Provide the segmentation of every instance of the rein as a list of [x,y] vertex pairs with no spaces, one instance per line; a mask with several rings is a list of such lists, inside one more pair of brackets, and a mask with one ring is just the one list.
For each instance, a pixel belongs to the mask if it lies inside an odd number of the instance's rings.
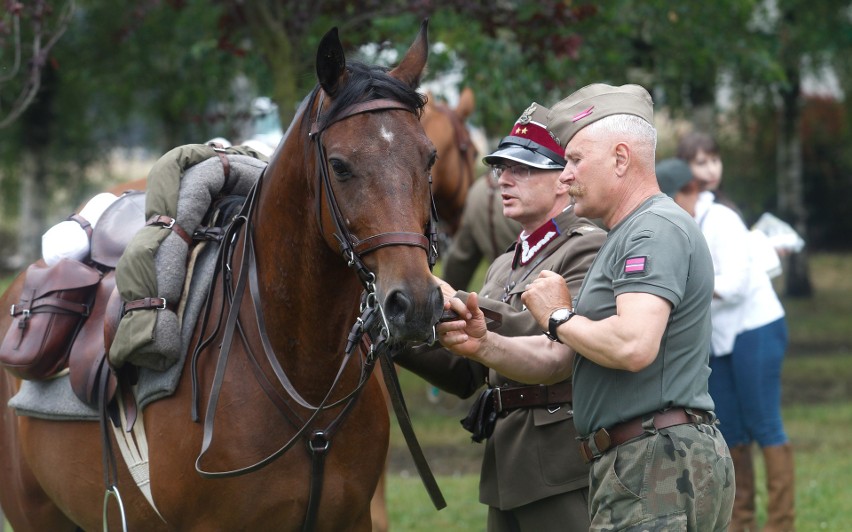
[[[195,463],[196,470],[203,478],[222,478],[238,476],[259,470],[278,458],[304,437],[312,459],[310,495],[302,530],[314,530],[318,512],[325,458],[333,435],[351,410],[371,375],[378,357],[382,362],[385,379],[400,426],[425,486],[437,509],[444,508],[446,504],[415,437],[394,369],[389,341],[391,335],[385,314],[376,294],[376,276],[362,261],[363,256],[383,247],[399,245],[420,247],[426,251],[431,269],[437,259],[437,218],[430,185],[431,217],[425,234],[409,232],[385,232],[359,240],[347,228],[332,189],[321,138],[323,131],[334,123],[361,113],[394,110],[413,111],[399,102],[385,98],[352,105],[332,121],[319,125],[322,98],[309,136],[315,143],[319,169],[319,187],[325,189],[325,199],[335,225],[335,237],[345,260],[356,272],[363,287],[361,312],[348,336],[343,359],[331,385],[319,405],[313,405],[300,395],[278,362],[266,331],[261,305],[253,234],[251,220],[265,173],[260,176],[248,195],[240,212],[226,230],[216,266],[221,273],[224,294],[219,320],[213,332],[198,343],[193,353],[191,366],[193,390],[192,415],[194,421],[199,421],[197,363],[201,351],[219,336],[226,298],[230,304],[205,414],[202,447]],[[251,465],[231,470],[209,471],[202,468],[202,461],[213,440],[214,420],[228,359],[235,334],[239,334],[252,364],[256,379],[284,417],[300,429],[276,451]],[[294,402],[311,413],[305,420],[292,408],[263,372],[239,319],[239,313],[247,284],[251,295],[255,318],[266,361],[272,369],[280,386]],[[363,356],[358,383],[340,400],[329,402],[355,352],[358,346]],[[234,247],[241,233],[245,236],[235,286],[231,277]],[[336,407],[343,408],[324,429],[311,429],[319,414]],[[214,293],[211,287],[201,329],[207,328]],[[317,216],[321,233],[320,194],[317,190]]]

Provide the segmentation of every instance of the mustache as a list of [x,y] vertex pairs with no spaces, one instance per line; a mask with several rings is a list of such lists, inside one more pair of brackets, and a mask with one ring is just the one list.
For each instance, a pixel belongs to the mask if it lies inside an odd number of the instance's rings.
[[586,187],[580,184],[571,184],[568,189],[568,194],[573,197],[583,197],[586,192]]

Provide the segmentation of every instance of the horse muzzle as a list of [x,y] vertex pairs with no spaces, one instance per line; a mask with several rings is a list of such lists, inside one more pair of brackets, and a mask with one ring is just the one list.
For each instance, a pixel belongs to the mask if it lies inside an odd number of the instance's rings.
[[443,307],[443,297],[438,286],[425,290],[419,298],[409,290],[394,288],[388,292],[382,303],[390,335],[389,341],[393,344],[430,341],[432,336],[432,327],[440,318]]

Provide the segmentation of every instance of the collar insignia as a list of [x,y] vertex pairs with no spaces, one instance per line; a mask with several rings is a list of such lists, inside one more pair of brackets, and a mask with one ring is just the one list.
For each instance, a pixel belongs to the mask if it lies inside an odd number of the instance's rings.
[[514,270],[519,265],[525,266],[551,242],[561,233],[554,220],[551,219],[525,238],[521,237],[515,249],[515,255],[512,266]]

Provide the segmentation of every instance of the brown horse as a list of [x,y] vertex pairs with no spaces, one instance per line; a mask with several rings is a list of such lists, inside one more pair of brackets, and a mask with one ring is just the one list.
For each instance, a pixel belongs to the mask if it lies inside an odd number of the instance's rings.
[[[236,306],[244,340],[231,343],[226,369],[220,376],[216,369],[222,332],[200,355],[198,366],[203,417],[214,378],[222,377],[213,442],[198,468],[210,472],[232,471],[258,464],[295,437],[297,444],[263,467],[246,474],[210,479],[195,469],[204,436],[203,426],[190,420],[192,396],[188,358],[175,394],[146,406],[143,426],[148,436],[151,491],[162,520],[144,498],[119,458],[118,482],[130,530],[296,530],[304,526],[314,476],[308,443],[318,453],[316,431],[324,431],[328,443],[315,526],[316,530],[370,530],[370,500],[385,463],[389,427],[387,409],[374,375],[360,388],[365,357],[356,356],[343,366],[347,334],[355,323],[364,286],[384,315],[382,332],[394,343],[427,341],[441,313],[442,297],[429,269],[431,215],[429,173],[437,155],[417,118],[424,100],[415,91],[427,58],[426,24],[399,65],[393,71],[346,61],[335,29],[324,37],[317,52],[318,87],[312,92],[255,188],[233,255],[240,258],[247,249],[248,262],[234,261],[234,276],[255,289]],[[101,529],[104,489],[99,426],[93,422],[66,422],[14,416],[5,405],[21,384],[3,370],[0,377],[0,503],[15,531]],[[259,383],[249,353],[263,353],[266,342],[297,393],[279,389],[276,402]],[[2,298],[3,309],[16,301],[23,281],[20,275]],[[196,325],[195,341],[215,332],[215,316],[205,331]],[[268,364],[260,369],[271,384],[281,382]],[[121,527],[114,503],[110,509],[110,528]],[[222,282],[215,282],[212,297],[222,299]],[[5,312],[0,330],[10,327],[10,316]],[[258,325],[258,309],[265,322],[265,336]],[[306,432],[293,418],[311,422]],[[283,401],[290,414],[278,409]]]
[[426,134],[437,148],[438,158],[432,173],[434,198],[443,233],[450,237],[457,231],[468,190],[474,181],[477,151],[471,140],[471,136],[465,122],[473,111],[475,103],[473,91],[466,87],[460,94],[458,105],[454,109],[442,102],[436,102],[429,98],[421,119]]

